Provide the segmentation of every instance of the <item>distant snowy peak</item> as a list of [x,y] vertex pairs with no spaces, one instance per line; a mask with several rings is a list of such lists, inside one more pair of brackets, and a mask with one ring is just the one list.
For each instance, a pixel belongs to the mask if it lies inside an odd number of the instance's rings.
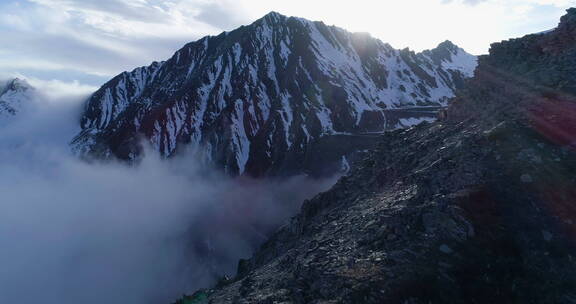
[[442,66],[446,70],[450,70],[460,72],[469,77],[474,77],[474,72],[478,64],[477,61],[477,57],[468,53],[461,48],[455,45],[450,41],[446,41],[438,45],[438,47],[432,50],[424,51],[423,54],[428,56],[437,64]]
[[27,81],[17,78],[6,81],[0,82],[0,124],[2,124],[13,117],[25,107],[32,99],[35,91],[33,87],[26,82]]
[[272,12],[252,24],[215,36],[206,37],[186,45],[166,61],[120,74],[100,88],[88,101],[81,122],[82,132],[73,140],[73,148],[78,154],[99,157],[115,157],[132,161],[143,152],[138,142],[143,138],[164,157],[172,156],[186,144],[201,153],[203,159],[233,174],[264,175],[286,171],[287,165],[301,171],[300,166],[311,158],[313,146],[328,136],[381,132],[386,129],[386,110],[410,107],[443,106],[466,77],[471,77],[477,59],[450,43],[441,44],[437,49],[420,53],[404,50],[397,50],[368,34],[348,32],[340,28]]

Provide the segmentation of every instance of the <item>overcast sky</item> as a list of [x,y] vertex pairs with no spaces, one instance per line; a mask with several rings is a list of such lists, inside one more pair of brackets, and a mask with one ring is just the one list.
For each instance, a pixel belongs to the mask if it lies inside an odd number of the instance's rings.
[[397,48],[409,47],[417,51],[434,47],[440,42],[448,39],[474,54],[486,54],[491,42],[554,28],[567,7],[576,6],[576,0],[406,0],[390,1],[359,0],[349,1],[321,0],[131,0],[0,0],[0,77],[15,76],[25,77],[37,86],[69,90],[75,93],[89,92],[120,72],[169,58],[171,54],[186,43],[249,23],[273,10],[289,16],[297,16],[336,25],[351,31],[367,32]]

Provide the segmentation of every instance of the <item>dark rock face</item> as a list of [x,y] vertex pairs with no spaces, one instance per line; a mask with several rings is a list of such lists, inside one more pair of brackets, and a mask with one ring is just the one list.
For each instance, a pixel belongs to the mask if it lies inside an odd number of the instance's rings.
[[[317,170],[307,165],[313,159],[323,160],[322,169],[331,163],[340,166],[340,162],[354,152],[372,147],[375,142],[364,134],[384,131],[387,125],[386,110],[418,106],[444,106],[464,78],[472,76],[477,59],[450,43],[444,43],[434,50],[417,54],[408,50],[399,51],[366,34],[352,33],[321,23],[272,13],[252,24],[214,37],[207,37],[186,45],[168,60],[119,75],[106,84],[89,99],[81,121],[82,131],[72,142],[73,149],[83,156],[102,158],[114,157],[126,160],[135,160],[142,154],[141,139],[166,158],[187,147],[195,150],[204,162],[215,165],[232,175],[246,174],[254,176],[281,175],[305,172],[315,174]],[[326,138],[343,134],[355,137],[356,145],[327,160],[318,157],[325,151],[316,149]],[[329,149],[346,146],[346,142],[335,142]]]
[[[543,35],[533,35],[493,45],[490,55],[481,59],[475,76],[449,107],[447,118],[440,122],[390,132],[383,136],[378,147],[332,189],[304,203],[300,214],[273,236],[251,259],[240,262],[238,277],[220,284],[217,288],[196,293],[204,303],[576,303],[576,265],[574,261],[576,233],[576,114],[576,99],[571,93],[574,82],[571,78],[551,84],[544,75],[549,71],[562,71],[576,68],[576,63],[555,60],[553,53],[563,57],[576,47],[576,42],[571,37],[565,41],[558,37],[571,28],[570,36],[576,38],[576,10],[570,10],[556,31]],[[550,39],[557,42],[556,49],[546,57],[531,52]],[[522,60],[507,57],[521,53],[532,64],[525,66]]]

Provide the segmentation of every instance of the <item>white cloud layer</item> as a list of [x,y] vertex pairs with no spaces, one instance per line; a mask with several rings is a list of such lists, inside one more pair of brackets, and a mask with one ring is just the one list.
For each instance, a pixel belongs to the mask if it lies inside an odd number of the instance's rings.
[[23,75],[17,75],[17,77],[27,80],[32,86],[40,91],[47,97],[46,101],[56,102],[70,99],[70,97],[77,97],[82,96],[87,98],[87,96],[97,90],[96,86],[82,84],[76,80],[68,82],[54,79],[52,80],[44,80],[31,77],[27,77]]
[[[138,167],[130,167],[120,164],[89,164],[78,160],[70,155],[67,144],[77,131],[77,120],[82,98],[67,97],[66,102],[56,99],[35,101],[6,126],[0,128],[0,234],[0,303],[42,303],[127,304],[170,303],[183,294],[212,283],[221,275],[234,273],[239,258],[245,258],[280,224],[296,211],[303,199],[329,187],[335,179],[318,181],[300,177],[285,181],[272,182],[229,179],[195,165],[194,161],[184,158],[168,162],[149,156]],[[55,95],[64,96],[66,92],[77,92],[58,83],[48,83],[44,85],[61,91]]]

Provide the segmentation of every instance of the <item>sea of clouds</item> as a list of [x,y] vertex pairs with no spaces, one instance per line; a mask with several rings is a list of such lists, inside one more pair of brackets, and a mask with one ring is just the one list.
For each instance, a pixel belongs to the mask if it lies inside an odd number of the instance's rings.
[[119,163],[85,163],[70,153],[68,143],[78,131],[78,120],[86,95],[65,96],[56,93],[45,95],[38,92],[28,108],[0,130],[0,303],[55,303],[115,304],[170,303],[183,294],[208,286],[224,275],[234,275],[239,258],[247,258],[272,233],[296,213],[303,200],[329,188],[337,179],[314,180],[301,176],[283,180],[256,180],[226,177],[215,171],[208,172],[187,155],[169,161],[160,159],[150,152],[137,167]]

